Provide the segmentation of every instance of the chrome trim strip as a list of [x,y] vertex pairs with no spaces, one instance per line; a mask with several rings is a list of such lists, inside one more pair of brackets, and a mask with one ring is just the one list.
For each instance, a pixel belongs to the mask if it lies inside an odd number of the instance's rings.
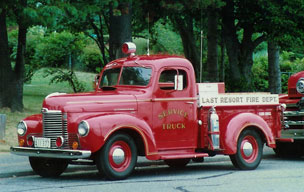
[[136,109],[132,108],[116,108],[118,109],[114,109],[114,111],[134,111]]
[[304,121],[284,121],[284,124],[291,125],[304,125]]
[[297,107],[297,104],[291,103],[293,104],[286,104],[288,108],[289,107]]
[[52,149],[48,149],[23,147],[11,147],[10,150],[11,153],[17,155],[25,156],[38,157],[51,158],[70,159],[80,159],[89,158],[91,155],[91,151],[85,150],[68,150]]
[[62,95],[64,95],[68,93],[63,93],[55,92],[53,93],[52,93],[46,96],[45,99],[48,99],[50,97]]
[[284,116],[304,116],[304,111],[284,111]]
[[144,102],[166,101],[197,101],[197,98],[195,97],[186,97],[182,98],[158,98],[150,99],[128,100],[117,100],[99,101],[83,101],[67,102],[67,104],[87,104],[94,103],[98,104],[109,103],[118,103],[135,102]]
[[71,102],[67,102],[67,104],[87,104],[94,103],[98,104],[109,103],[118,103],[133,102],[137,102],[137,100],[133,99],[135,100],[116,100],[100,101],[79,101]]
[[41,111],[43,113],[61,113],[61,111],[59,110],[49,110],[46,108],[42,108]]
[[195,97],[187,97],[183,98],[155,98],[151,101],[195,101],[198,99]]

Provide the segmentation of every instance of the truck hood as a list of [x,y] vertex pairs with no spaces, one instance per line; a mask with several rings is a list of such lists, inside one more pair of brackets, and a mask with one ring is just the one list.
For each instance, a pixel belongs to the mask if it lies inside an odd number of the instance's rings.
[[108,112],[129,111],[137,111],[137,101],[135,95],[125,94],[121,94],[117,95],[113,94],[107,94],[97,93],[90,93],[68,94],[54,94],[46,97],[43,103],[43,108],[50,110],[60,110],[64,112]]

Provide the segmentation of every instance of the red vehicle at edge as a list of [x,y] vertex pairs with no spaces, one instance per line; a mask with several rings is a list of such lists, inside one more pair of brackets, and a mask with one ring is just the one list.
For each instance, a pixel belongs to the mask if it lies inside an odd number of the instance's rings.
[[282,121],[283,126],[281,134],[281,142],[279,141],[277,142],[277,146],[274,151],[281,157],[298,157],[304,155],[304,96],[304,71],[295,74],[290,77],[288,81],[288,94],[284,94],[280,95],[279,99],[280,103],[286,104],[286,109],[284,112],[284,118]]
[[158,55],[150,56],[134,56],[135,46],[131,43],[126,43],[123,48],[126,53],[131,53],[129,57],[115,60],[106,65],[101,74],[95,92],[75,94],[54,93],[46,97],[43,103],[42,113],[30,116],[20,122],[17,127],[19,146],[10,148],[13,154],[29,156],[29,161],[34,171],[41,176],[48,177],[58,176],[65,170],[69,163],[82,159],[96,164],[99,171],[109,179],[124,179],[130,175],[136,165],[138,156],[144,156],[150,160],[164,160],[170,167],[179,167],[184,166],[192,159],[196,161],[201,160],[205,157],[217,155],[229,155],[234,166],[240,169],[250,170],[257,168],[261,160],[264,142],[271,148],[276,148],[276,141],[280,140],[281,134],[281,121],[283,108],[279,103],[279,96],[266,93],[225,93],[224,83],[196,83],[194,70],[191,63],[183,57]]

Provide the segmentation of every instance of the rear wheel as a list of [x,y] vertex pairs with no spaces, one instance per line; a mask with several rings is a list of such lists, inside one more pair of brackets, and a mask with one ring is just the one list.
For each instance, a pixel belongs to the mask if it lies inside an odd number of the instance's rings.
[[260,136],[256,131],[252,130],[244,130],[241,134],[238,140],[237,147],[237,153],[229,156],[232,162],[235,167],[244,170],[251,170],[256,168],[260,163],[262,158],[263,148],[263,143]]
[[59,159],[45,158],[29,157],[29,161],[31,166],[34,171],[34,172],[43,177],[56,177],[60,175],[64,172],[68,165],[68,161],[67,160]]
[[132,138],[128,135],[124,134],[116,134],[109,138],[109,139],[102,148],[97,156],[96,164],[98,169],[100,173],[105,175],[107,179],[114,180],[124,179],[128,177],[133,171],[137,161],[137,149],[135,143]]
[[190,159],[167,159],[169,160],[164,160],[164,161],[169,167],[176,168],[182,168],[186,166],[190,161]]

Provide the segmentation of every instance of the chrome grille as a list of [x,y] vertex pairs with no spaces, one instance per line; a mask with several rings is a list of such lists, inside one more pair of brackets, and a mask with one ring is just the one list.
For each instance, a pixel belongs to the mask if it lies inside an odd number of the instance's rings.
[[43,118],[43,137],[50,138],[51,140],[51,148],[57,148],[56,145],[56,141],[57,137],[62,136],[64,139],[64,145],[60,148],[68,148],[68,140],[67,125],[67,121],[65,120],[63,120],[63,116],[61,111],[55,111],[44,109],[42,110]]

